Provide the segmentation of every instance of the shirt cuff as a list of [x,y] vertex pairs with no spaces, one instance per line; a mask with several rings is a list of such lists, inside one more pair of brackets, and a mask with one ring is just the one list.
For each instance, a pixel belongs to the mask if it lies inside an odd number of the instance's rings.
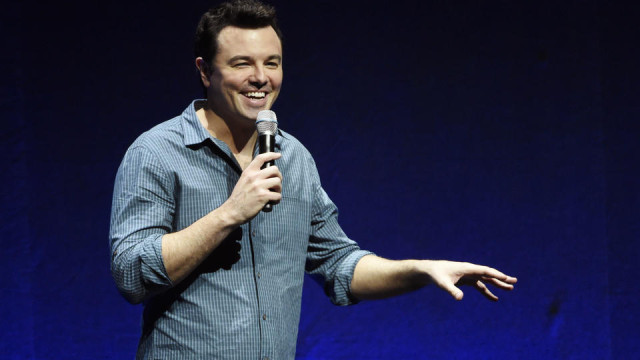
[[145,241],[143,250],[141,254],[141,259],[142,265],[141,269],[143,277],[147,287],[153,292],[159,288],[163,288],[173,285],[169,277],[165,267],[162,255],[162,239],[163,235],[159,234],[149,241]]
[[372,252],[364,250],[356,250],[344,258],[341,262],[335,274],[333,288],[333,296],[331,296],[331,300],[335,305],[344,306],[355,304],[360,300],[351,295],[351,283],[356,265],[363,256],[370,255],[374,255]]

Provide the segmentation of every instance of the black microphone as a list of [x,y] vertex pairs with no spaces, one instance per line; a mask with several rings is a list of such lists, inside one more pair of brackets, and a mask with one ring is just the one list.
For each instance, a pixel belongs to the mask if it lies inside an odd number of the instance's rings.
[[[272,110],[262,110],[257,114],[256,126],[258,133],[259,154],[275,151],[275,137],[278,126],[276,115]],[[268,212],[272,211],[273,202],[271,201],[264,205],[263,211]],[[272,160],[265,163],[261,168],[263,169],[267,167],[275,165],[275,161]]]

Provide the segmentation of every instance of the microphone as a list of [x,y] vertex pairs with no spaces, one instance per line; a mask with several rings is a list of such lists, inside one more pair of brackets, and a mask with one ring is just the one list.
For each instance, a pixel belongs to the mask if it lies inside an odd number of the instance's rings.
[[[256,126],[258,133],[259,154],[275,151],[275,137],[278,126],[276,115],[272,110],[262,110],[257,114]],[[264,205],[263,212],[271,212],[274,204],[271,201]],[[275,165],[275,161],[272,160],[265,163],[262,167],[262,169]]]

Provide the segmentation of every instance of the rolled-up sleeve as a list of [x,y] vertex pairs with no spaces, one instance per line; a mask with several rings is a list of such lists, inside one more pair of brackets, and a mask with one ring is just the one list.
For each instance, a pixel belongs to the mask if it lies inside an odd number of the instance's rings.
[[127,152],[118,170],[115,182],[110,227],[111,269],[112,275],[121,294],[131,303],[139,303],[147,298],[172,286],[163,263],[162,252],[162,236],[170,232],[175,208],[173,197],[173,183],[168,173],[162,166],[155,155],[142,146],[132,146]]
[[355,268],[359,260],[364,256],[373,253],[369,251],[361,250],[356,242],[348,238],[341,228],[338,223],[338,209],[318,183],[314,197],[312,231],[307,251],[306,271],[312,275],[320,275],[324,281],[324,291],[334,304],[343,306],[357,303],[358,299],[352,296],[350,290],[351,282]]

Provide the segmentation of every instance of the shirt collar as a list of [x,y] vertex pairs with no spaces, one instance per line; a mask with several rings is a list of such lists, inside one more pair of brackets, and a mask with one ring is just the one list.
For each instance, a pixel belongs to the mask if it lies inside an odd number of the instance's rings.
[[211,138],[211,136],[208,131],[204,128],[198,119],[196,113],[197,110],[203,107],[205,100],[201,99],[196,99],[182,113],[184,136],[184,144],[187,146],[199,144]]
[[[202,125],[196,115],[196,111],[204,106],[206,100],[202,99],[196,99],[182,112],[184,135],[184,142],[185,146],[195,145],[203,143],[208,139],[214,140],[210,134]],[[276,136],[276,141],[275,145],[279,148],[281,145],[282,140],[287,138],[284,132],[283,132],[278,129]]]

